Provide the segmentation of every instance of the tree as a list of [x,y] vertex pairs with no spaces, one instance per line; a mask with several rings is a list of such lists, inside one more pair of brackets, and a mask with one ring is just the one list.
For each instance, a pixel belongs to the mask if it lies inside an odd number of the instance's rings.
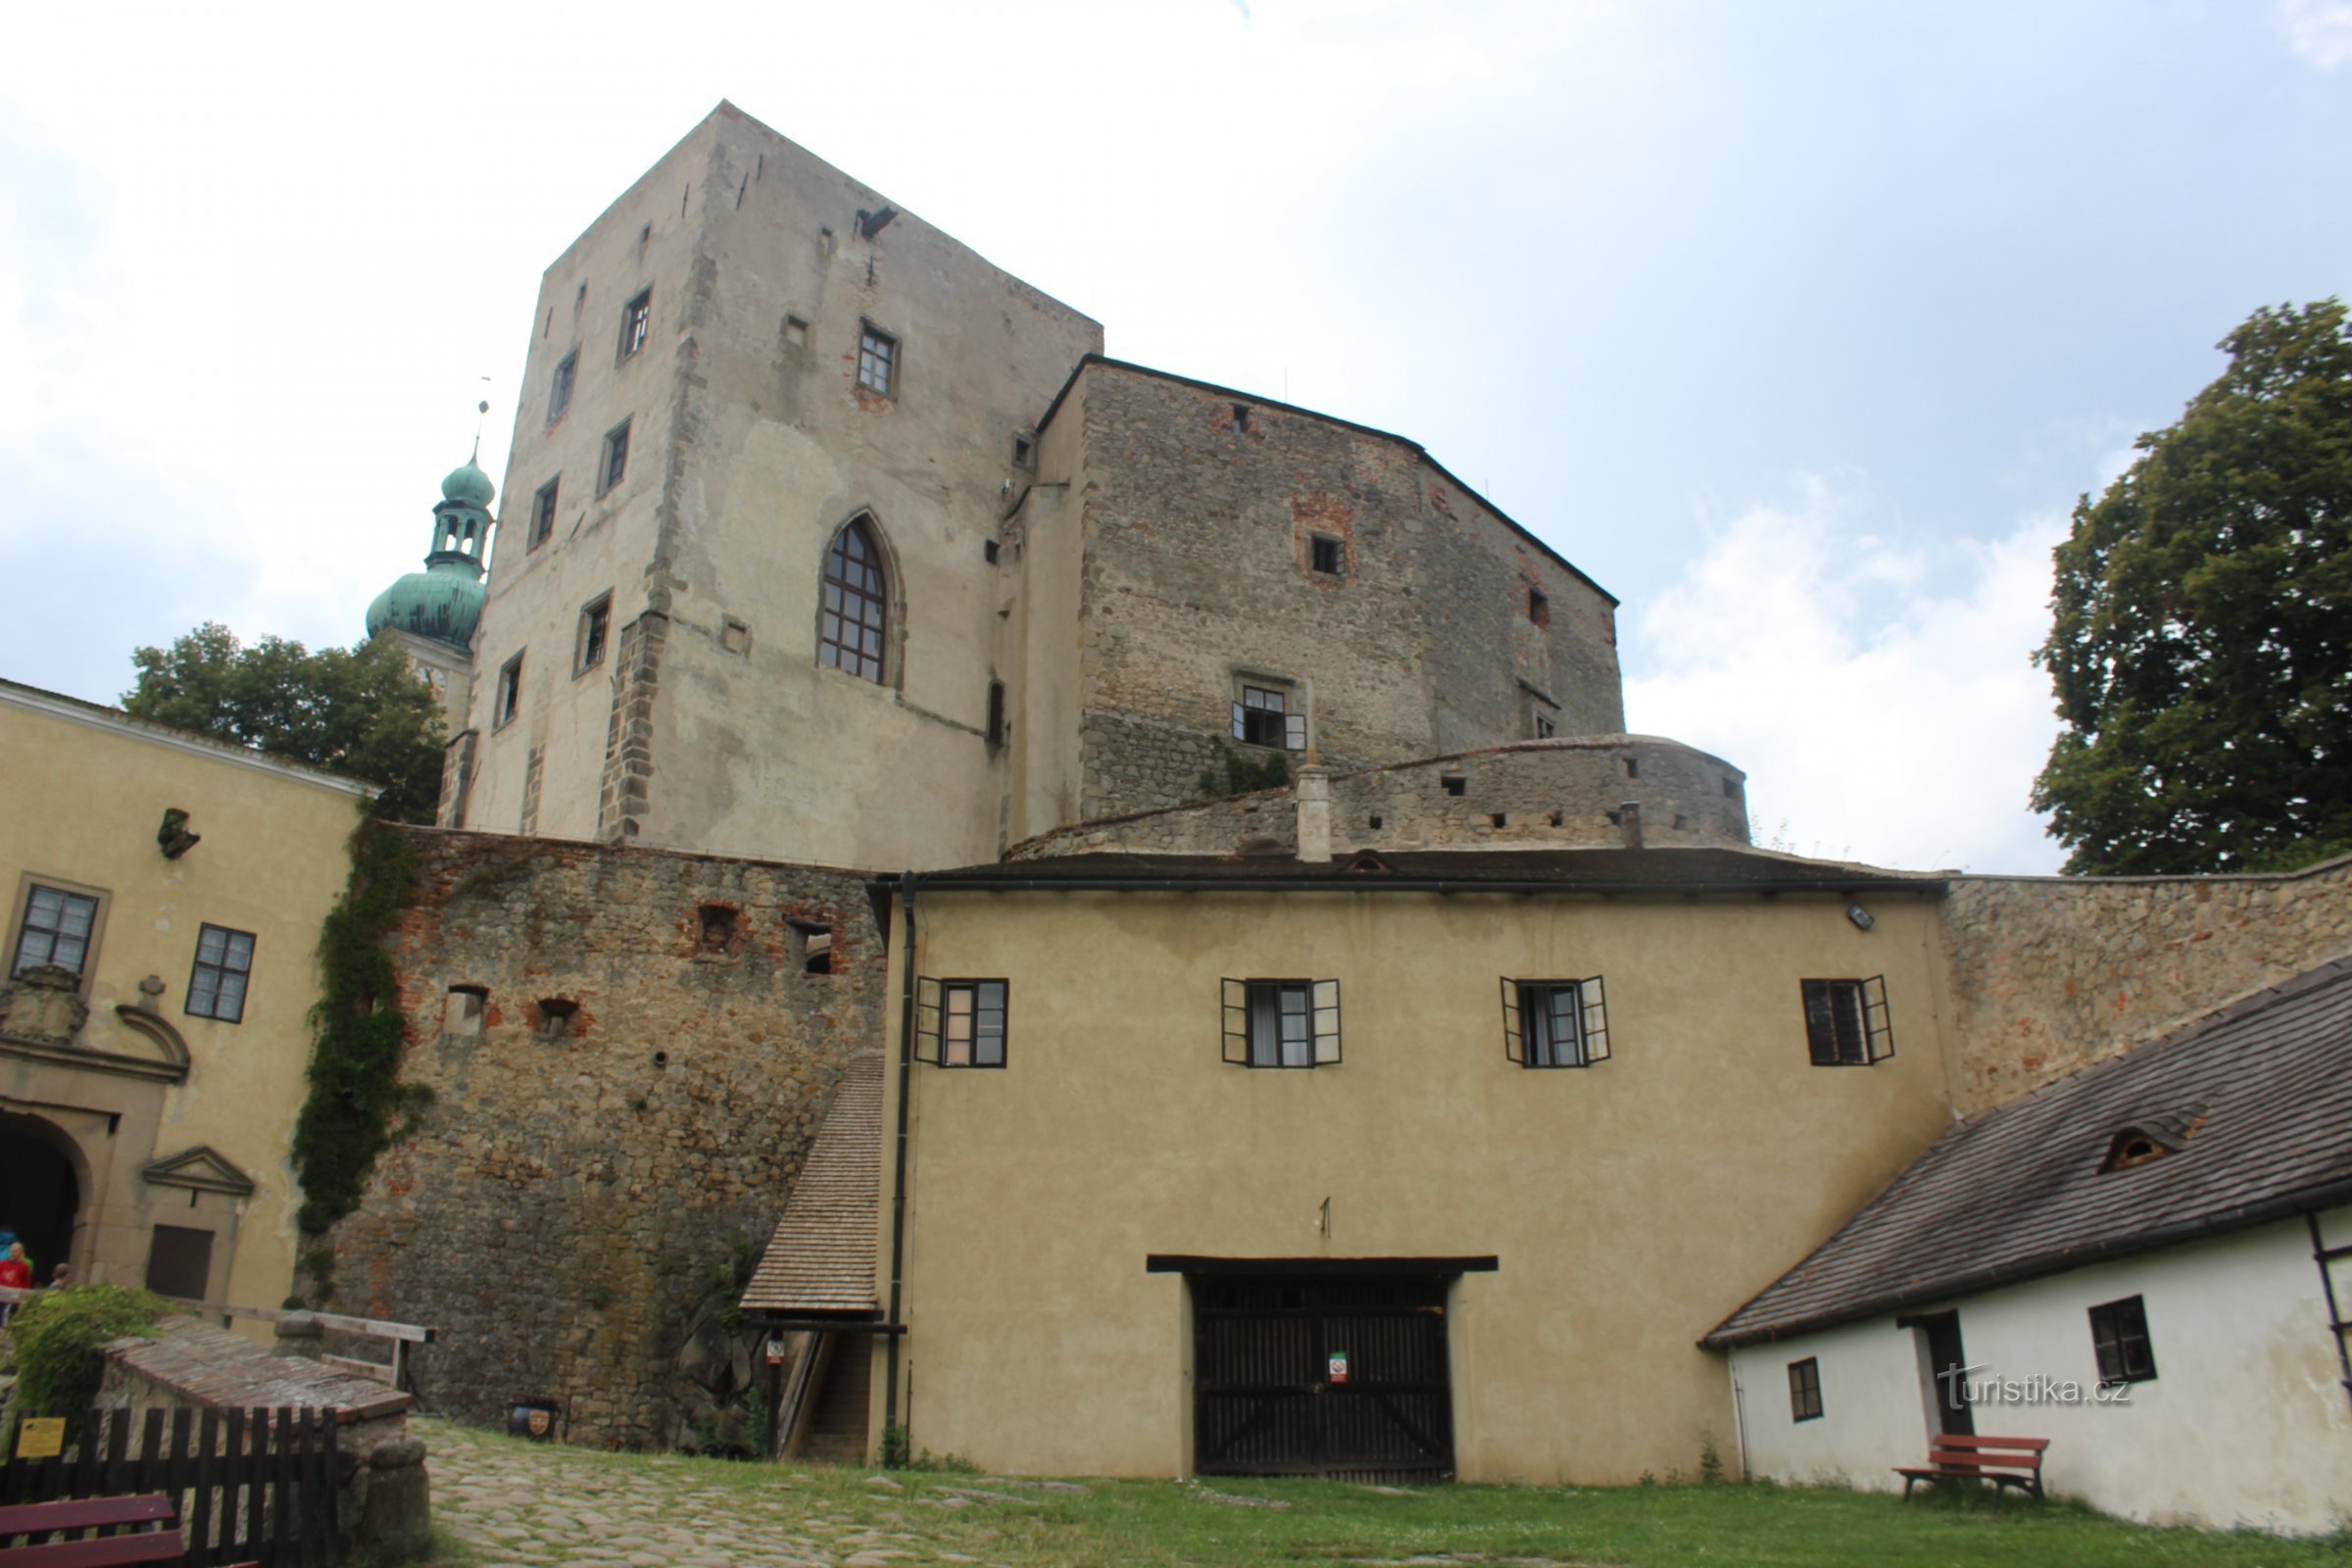
[[2052,630],[2034,660],[2051,674],[2063,727],[2031,798],[2070,852],[2069,872],[2137,874],[2288,868],[2352,849],[2352,336],[2344,304],[2334,301],[2261,309],[2221,342],[2230,368],[2189,404],[2178,424],[2137,438],[2138,459],[2096,500],[2081,498],[2069,539],[2056,548]]
[[430,822],[437,803],[441,769],[442,724],[438,700],[393,640],[375,639],[347,650],[331,648],[311,655],[301,643],[270,637],[245,648],[225,626],[209,621],[165,648],[141,647],[132,656],[138,682],[121,703],[135,717],[168,724],[382,787],[375,813],[393,820]]

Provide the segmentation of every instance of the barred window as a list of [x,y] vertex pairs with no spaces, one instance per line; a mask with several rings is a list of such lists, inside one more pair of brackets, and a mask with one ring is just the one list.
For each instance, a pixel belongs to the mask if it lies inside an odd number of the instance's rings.
[[189,1015],[235,1023],[241,1021],[256,938],[252,934],[208,924],[201,925],[198,947],[184,1009]]
[[836,536],[825,563],[819,651],[819,662],[878,683],[883,681],[888,614],[887,586],[881,553],[863,518],[853,519]]
[[1891,1057],[1893,1050],[1884,976],[1861,980],[1807,979],[1800,982],[1811,1062],[1816,1065],[1871,1065]]

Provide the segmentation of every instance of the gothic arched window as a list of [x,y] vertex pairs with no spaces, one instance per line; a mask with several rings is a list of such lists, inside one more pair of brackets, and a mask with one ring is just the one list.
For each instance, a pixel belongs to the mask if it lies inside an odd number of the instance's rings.
[[825,562],[819,648],[819,662],[880,684],[884,678],[884,653],[888,614],[887,586],[881,552],[862,516],[845,525],[835,537]]

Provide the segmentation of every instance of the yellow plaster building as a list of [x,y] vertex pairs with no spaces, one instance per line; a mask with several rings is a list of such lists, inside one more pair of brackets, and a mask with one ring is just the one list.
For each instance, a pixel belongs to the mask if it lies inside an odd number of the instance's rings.
[[10,899],[0,998],[0,1223],[24,1240],[41,1282],[64,1260],[75,1281],[146,1286],[181,1298],[275,1307],[292,1283],[299,1197],[286,1154],[305,1089],[318,929],[348,878],[347,843],[375,790],[63,697],[0,681],[0,891]]

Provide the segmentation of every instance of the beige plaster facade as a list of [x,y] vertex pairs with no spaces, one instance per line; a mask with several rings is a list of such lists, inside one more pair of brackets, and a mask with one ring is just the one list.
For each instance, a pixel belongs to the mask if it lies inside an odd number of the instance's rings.
[[[1732,1453],[1735,1416],[1719,1360],[1694,1343],[1721,1316],[1826,1235],[1947,1126],[1946,1040],[1931,882],[1862,895],[1877,916],[1867,933],[1847,918],[1845,892],[1737,894],[1189,892],[918,890],[916,970],[924,977],[1003,977],[1010,987],[1003,1071],[910,1067],[900,1405],[914,1444],[1002,1471],[1173,1475],[1194,1469],[1190,1297],[1182,1274],[1147,1271],[1152,1254],[1318,1260],[1492,1255],[1494,1271],[1460,1273],[1446,1297],[1455,1459],[1465,1481],[1617,1483],[1698,1468],[1707,1446]],[[1228,1066],[1220,1053],[1220,982],[1275,975],[1340,981],[1344,1059],[1304,1072]],[[1612,1058],[1582,1070],[1530,1071],[1505,1059],[1501,978],[1604,978]],[[1873,1067],[1810,1064],[1798,980],[1884,974],[1898,1051]],[[875,1431],[892,1377],[877,1348]]]
[[[0,1186],[0,1220],[27,1236],[40,1281],[63,1259],[80,1281],[145,1285],[158,1258],[210,1300],[275,1307],[291,1287],[299,1198],[286,1153],[305,1091],[318,931],[349,876],[347,841],[376,791],[19,685],[0,684],[0,888],[12,901],[6,937],[12,978],[0,987],[0,1152],[10,1179]],[[76,973],[17,971],[38,953],[25,945],[27,913],[36,887],[95,902],[93,932]],[[251,937],[250,972],[238,1018],[211,1017],[193,993],[201,935],[208,925]],[[158,838],[169,809],[185,812],[184,830],[201,838],[172,856]]]

